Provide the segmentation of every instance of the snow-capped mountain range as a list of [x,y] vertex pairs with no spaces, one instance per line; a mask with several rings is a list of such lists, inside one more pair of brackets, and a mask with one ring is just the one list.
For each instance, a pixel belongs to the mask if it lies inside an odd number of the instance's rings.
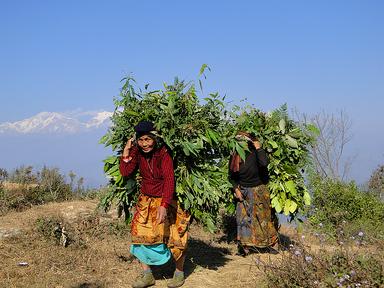
[[110,117],[112,116],[112,112],[104,111],[85,111],[80,112],[41,112],[32,117],[20,121],[0,123],[0,133],[9,133],[26,134],[45,133],[73,134],[101,128],[107,128],[110,124]]

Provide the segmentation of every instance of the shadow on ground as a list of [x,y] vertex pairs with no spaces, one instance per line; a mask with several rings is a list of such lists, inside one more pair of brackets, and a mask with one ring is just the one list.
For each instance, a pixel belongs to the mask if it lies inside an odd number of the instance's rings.
[[[205,242],[200,240],[191,238],[188,243],[188,248],[184,268],[185,276],[187,277],[194,272],[197,267],[202,267],[206,269],[212,270],[216,270],[220,267],[224,266],[230,259],[226,256],[231,254],[230,249],[224,248],[216,247]],[[172,278],[175,269],[175,265],[173,261],[169,261],[168,263],[162,266],[153,266],[152,270],[156,279],[167,278]]]

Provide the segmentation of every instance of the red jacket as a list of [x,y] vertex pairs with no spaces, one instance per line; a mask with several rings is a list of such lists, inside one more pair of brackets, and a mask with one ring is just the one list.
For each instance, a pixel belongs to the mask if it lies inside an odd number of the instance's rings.
[[123,160],[121,157],[120,164],[120,172],[122,176],[131,177],[138,167],[142,179],[141,184],[141,192],[146,195],[158,197],[162,197],[162,202],[161,206],[168,207],[174,195],[175,187],[174,171],[172,158],[165,147],[155,150],[149,158],[145,157],[135,145],[130,151],[128,160]]

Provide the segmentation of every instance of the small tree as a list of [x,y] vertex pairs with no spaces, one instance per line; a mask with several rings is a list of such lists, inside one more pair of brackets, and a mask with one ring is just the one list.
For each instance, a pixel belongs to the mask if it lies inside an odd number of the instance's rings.
[[84,178],[82,177],[80,177],[77,182],[77,187],[76,191],[78,195],[80,195],[84,193]]
[[69,185],[65,181],[64,176],[60,173],[58,168],[49,168],[44,166],[39,174],[40,175],[39,184],[40,189],[45,193],[43,194],[48,194],[47,198],[49,198],[44,200],[54,201],[59,200],[68,200],[71,196],[71,189]]
[[68,174],[68,175],[70,178],[70,186],[73,192],[74,188],[74,183],[76,176],[76,174],[72,171],[71,170]]
[[372,174],[368,183],[369,191],[374,194],[382,200],[384,200],[384,165],[382,165],[376,169]]
[[37,183],[37,176],[33,171],[33,166],[21,166],[12,171],[8,177],[9,181],[12,182],[22,184],[30,184]]

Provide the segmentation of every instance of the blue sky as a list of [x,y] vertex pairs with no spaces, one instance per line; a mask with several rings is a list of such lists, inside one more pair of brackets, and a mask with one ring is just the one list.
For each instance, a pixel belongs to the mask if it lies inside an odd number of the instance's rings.
[[363,163],[364,172],[356,168],[353,175],[364,174],[365,179],[377,165],[384,163],[384,137],[382,132],[384,97],[384,1],[326,0],[314,1],[108,1],[0,0],[0,95],[1,99],[0,122],[21,120],[43,111],[98,110],[113,110],[113,99],[119,92],[121,78],[132,72],[139,83],[150,83],[152,88],[159,87],[162,82],[171,82],[175,76],[191,80],[196,79],[201,64],[206,63],[212,68],[205,85],[207,91],[216,91],[227,95],[227,99],[236,102],[245,97],[259,108],[267,111],[286,103],[290,107],[311,114],[324,110],[331,112],[343,109],[351,118],[354,137],[349,150],[359,155],[356,161]]

